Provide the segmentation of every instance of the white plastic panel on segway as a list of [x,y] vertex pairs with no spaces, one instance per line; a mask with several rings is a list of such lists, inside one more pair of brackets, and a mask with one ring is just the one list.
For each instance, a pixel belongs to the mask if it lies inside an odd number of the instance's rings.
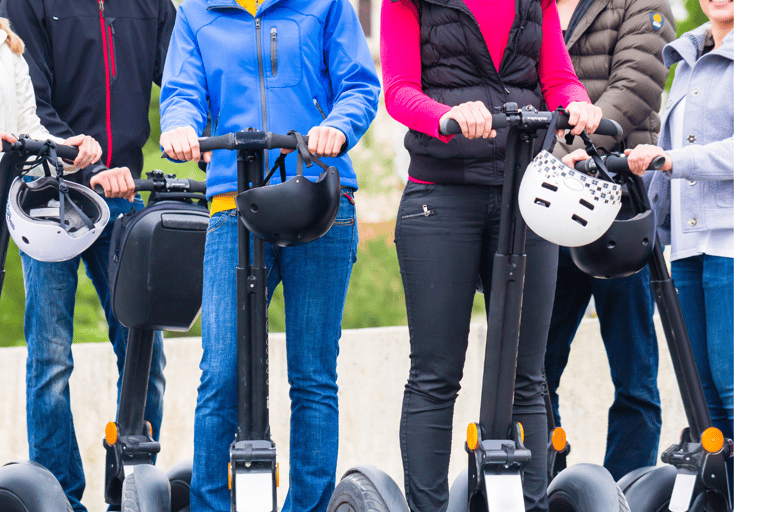
[[242,472],[236,473],[235,492],[236,509],[235,512],[273,512],[273,485],[271,472]]
[[690,506],[697,477],[697,474],[691,474],[677,473],[672,494],[670,499],[669,510],[671,512],[687,512]]
[[524,512],[525,509],[521,475],[517,474],[491,474],[485,473],[485,486],[488,510],[492,512],[500,511],[507,512]]

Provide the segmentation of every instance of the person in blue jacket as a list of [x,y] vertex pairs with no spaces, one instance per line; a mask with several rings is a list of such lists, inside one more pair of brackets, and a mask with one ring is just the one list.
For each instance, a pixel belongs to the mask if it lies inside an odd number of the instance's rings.
[[[234,203],[237,175],[236,152],[221,150],[201,155],[198,140],[210,116],[212,136],[252,128],[284,134],[293,129],[309,136],[308,150],[339,170],[342,192],[337,217],[329,233],[309,244],[284,248],[265,244],[269,299],[280,280],[284,285],[288,375],[291,399],[289,488],[283,511],[324,511],[334,490],[338,448],[338,407],[336,369],[343,307],[357,247],[357,227],[353,195],[358,183],[347,151],[357,143],[376,115],[380,85],[365,37],[354,8],[345,0],[188,0],[180,6],[167,57],[160,101],[162,147],[172,159],[208,161],[206,181],[211,210],[204,260],[204,293],[202,307],[202,373],[195,414],[193,475],[191,485],[191,510],[230,511],[230,497],[227,482],[228,447],[237,430],[236,312],[237,214]],[[296,168],[295,151],[285,160],[289,175]],[[266,153],[266,171],[279,154],[277,150]],[[320,166],[311,166],[303,175],[316,180]]]

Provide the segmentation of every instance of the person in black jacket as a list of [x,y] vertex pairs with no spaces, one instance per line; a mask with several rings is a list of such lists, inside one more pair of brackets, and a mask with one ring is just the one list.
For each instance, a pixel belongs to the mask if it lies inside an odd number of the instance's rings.
[[[26,295],[24,331],[28,349],[27,368],[27,424],[30,458],[48,468],[57,478],[76,512],[86,510],[81,501],[86,484],[70,408],[68,381],[73,365],[71,349],[78,269],[81,258],[103,306],[120,374],[118,392],[122,381],[127,329],[118,323],[111,309],[107,278],[109,245],[114,221],[121,213],[143,206],[133,189],[133,179],[138,178],[143,166],[142,149],[150,133],[148,114],[152,82],[160,84],[167,48],[175,19],[175,6],[168,0],[0,0],[0,15],[9,19],[12,27],[26,44],[25,55],[36,95],[38,116],[51,134],[65,139],[81,132],[95,138],[103,148],[102,163],[89,166],[67,179],[79,179],[85,184],[100,184],[105,188],[111,219],[98,240],[77,258],[57,263],[41,262],[21,253]],[[145,417],[151,424],[155,438],[159,436],[164,388],[162,337],[159,331],[155,339]]]

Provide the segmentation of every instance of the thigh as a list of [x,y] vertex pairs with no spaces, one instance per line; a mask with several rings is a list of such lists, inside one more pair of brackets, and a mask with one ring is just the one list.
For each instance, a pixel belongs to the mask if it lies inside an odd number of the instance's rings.
[[[462,373],[468,337],[470,320],[481,256],[483,236],[486,226],[489,196],[489,187],[429,185],[408,182],[401,201],[395,233],[395,240],[404,289],[411,341],[411,367],[410,384],[450,395],[457,390]],[[449,388],[444,387],[446,380],[450,382]]]
[[708,256],[704,259],[703,280],[704,298],[707,322],[707,346],[710,365],[714,369],[712,377],[721,399],[722,404],[726,411],[729,419],[733,419],[734,354],[734,275],[733,258]]

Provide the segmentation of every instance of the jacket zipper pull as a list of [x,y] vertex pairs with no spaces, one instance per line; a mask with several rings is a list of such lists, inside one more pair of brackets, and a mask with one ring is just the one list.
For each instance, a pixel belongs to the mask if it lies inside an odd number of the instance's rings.
[[323,118],[324,119],[328,118],[327,117],[316,98],[313,98],[313,102],[315,106]]
[[104,0],[99,0],[99,9],[101,14],[103,15],[104,7]]
[[434,212],[434,211],[429,209],[427,205],[423,205],[422,208],[423,208],[424,216],[427,217],[435,213]]

